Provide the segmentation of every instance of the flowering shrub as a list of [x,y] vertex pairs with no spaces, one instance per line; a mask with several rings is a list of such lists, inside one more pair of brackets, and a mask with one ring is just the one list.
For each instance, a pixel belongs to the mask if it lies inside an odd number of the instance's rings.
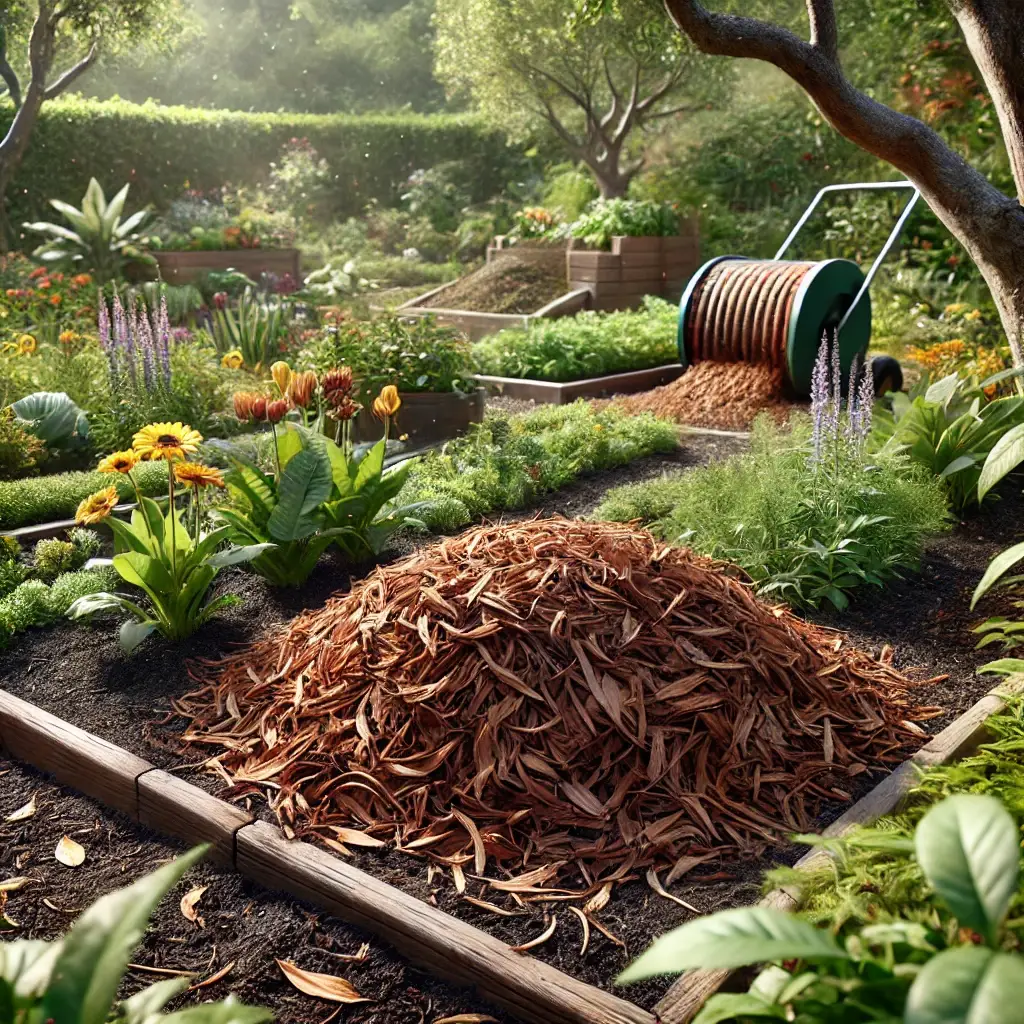
[[541,207],[528,207],[517,212],[514,216],[512,229],[509,234],[510,239],[515,242],[531,240],[553,240],[558,237],[560,223],[554,214]]

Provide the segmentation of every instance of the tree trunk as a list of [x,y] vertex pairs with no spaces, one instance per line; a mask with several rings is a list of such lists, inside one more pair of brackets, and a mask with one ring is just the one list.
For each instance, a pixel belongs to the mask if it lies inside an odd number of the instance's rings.
[[43,102],[43,91],[32,84],[5,137],[0,143],[0,251],[6,252],[13,236],[12,226],[9,222],[7,204],[7,194],[15,174],[27,149],[29,140]]

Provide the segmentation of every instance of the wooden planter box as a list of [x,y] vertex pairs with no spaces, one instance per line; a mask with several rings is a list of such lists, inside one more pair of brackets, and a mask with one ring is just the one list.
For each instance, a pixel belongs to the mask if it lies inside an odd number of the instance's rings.
[[[483,388],[477,388],[468,394],[456,392],[442,393],[427,392],[417,393],[400,393],[402,404],[391,426],[391,438],[408,435],[407,442],[410,447],[419,447],[444,441],[465,433],[471,424],[481,422],[483,418],[486,392]],[[369,407],[364,407],[353,422],[353,440],[357,443],[376,441],[382,436],[382,424],[374,417]]]
[[683,374],[682,364],[673,363],[655,367],[566,382],[554,382],[524,378],[512,378],[478,374],[475,379],[490,391],[507,397],[551,404],[568,404],[580,397],[593,398],[644,391],[669,383]]
[[289,275],[297,284],[301,283],[300,270],[300,250],[296,249],[256,249],[165,251],[153,253],[164,281],[175,285],[193,282],[206,273],[233,270],[240,272],[257,281],[261,274],[274,275],[279,278]]

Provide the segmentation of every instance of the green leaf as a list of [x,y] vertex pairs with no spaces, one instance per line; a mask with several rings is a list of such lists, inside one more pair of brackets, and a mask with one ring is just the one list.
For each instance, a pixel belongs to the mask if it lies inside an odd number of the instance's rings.
[[16,998],[29,999],[42,994],[49,983],[54,963],[61,953],[63,940],[48,942],[37,940],[18,940],[0,943],[0,977],[12,984]]
[[991,588],[995,582],[1024,557],[1024,541],[1003,551],[993,559],[976,588],[972,596],[971,609],[973,610],[977,603]]
[[938,479],[945,479],[973,466],[977,463],[979,457],[972,454],[959,456],[944,467],[938,474]]
[[1009,473],[1018,467],[1024,460],[1024,424],[1018,424],[1002,435],[990,451],[981,471],[978,486],[978,501],[982,501],[989,491]]
[[918,824],[915,834],[915,846],[917,859],[928,881],[961,925],[982,933],[992,944],[1017,887],[1019,868],[1019,835],[1015,823],[999,801],[990,795],[958,794],[947,798],[930,809]]
[[273,543],[259,543],[256,544],[230,548],[213,555],[207,561],[208,565],[215,568],[221,568],[250,561],[266,551],[278,547]]
[[829,933],[797,917],[769,908],[754,907],[728,910],[691,921],[658,938],[647,951],[618,977],[617,984],[623,984],[662,974],[675,973],[694,968],[731,969],[761,962],[785,959],[849,959],[848,955]]
[[137,552],[129,552],[115,555],[112,561],[114,569],[129,583],[140,587],[152,596],[156,594],[168,594],[174,590],[174,583],[168,570],[160,560]]
[[929,386],[924,396],[924,400],[944,407],[956,392],[960,383],[959,375],[955,372]]
[[980,947],[962,947],[943,952],[928,961],[918,975],[909,991],[904,1013],[905,1024],[1020,1024],[1024,1019],[1024,961],[1021,957]]
[[758,996],[747,993],[739,994],[718,993],[710,998],[693,1021],[693,1024],[719,1024],[723,1022],[748,1017],[786,1020],[786,1011],[783,1006],[767,1002]]
[[157,904],[171,887],[205,854],[207,846],[200,846],[129,886],[101,898],[78,918],[65,938],[62,950],[54,965],[51,981],[40,1007],[40,1020],[52,1019],[55,1024],[105,1024],[132,952],[143,936],[147,922]]
[[16,418],[27,429],[50,447],[62,448],[73,444],[77,436],[77,425],[84,412],[63,392],[36,392],[20,399],[11,405]]
[[325,451],[318,447],[309,446],[304,448],[291,459],[283,471],[278,486],[278,503],[268,522],[268,528],[271,538],[278,541],[298,540],[316,533],[320,521],[312,515],[331,494],[332,481],[330,462]]
[[1024,660],[1011,658],[1000,659],[984,664],[976,670],[980,674],[997,674],[1012,675],[1020,673],[1024,673]]
[[259,1024],[273,1020],[273,1014],[266,1009],[242,1005],[229,996],[224,1002],[216,1004],[207,1003],[201,1006],[188,1007],[161,1018],[162,1024]]
[[151,985],[121,1003],[122,1018],[118,1018],[118,1024],[150,1024],[153,1017],[157,1015],[171,999],[188,987],[189,978],[170,978]]
[[130,619],[122,623],[119,632],[119,641],[122,648],[126,653],[130,653],[150,635],[157,627],[157,622],[150,620],[140,621]]
[[385,441],[382,437],[365,455],[359,463],[354,482],[354,491],[359,492],[369,481],[379,478],[382,474],[386,448]]

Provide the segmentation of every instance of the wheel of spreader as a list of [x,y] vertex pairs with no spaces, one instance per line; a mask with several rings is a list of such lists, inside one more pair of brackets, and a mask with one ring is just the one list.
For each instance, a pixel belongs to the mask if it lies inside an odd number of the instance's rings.
[[[823,334],[832,337],[860,290],[865,278],[856,263],[842,259],[813,262],[774,260],[751,260],[737,256],[722,256],[708,262],[692,277],[681,299],[678,332],[679,357],[684,367],[704,360],[766,364],[782,371],[795,396],[809,395],[813,368]],[[865,294],[840,332],[840,362],[845,375],[855,356],[864,356],[870,340],[871,312],[869,295]]]

